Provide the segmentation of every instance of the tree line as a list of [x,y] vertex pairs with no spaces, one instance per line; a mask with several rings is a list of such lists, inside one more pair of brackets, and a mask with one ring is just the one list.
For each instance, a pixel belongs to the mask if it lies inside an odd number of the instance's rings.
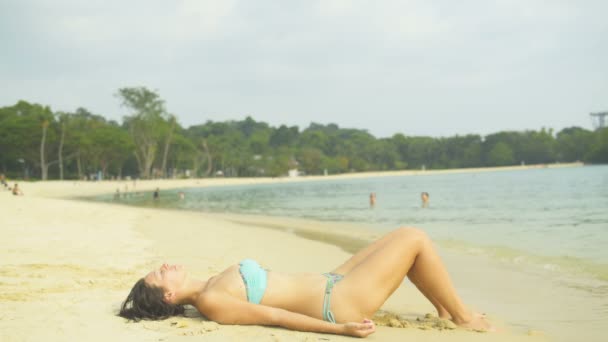
[[171,177],[207,177],[219,175],[234,177],[273,177],[286,175],[293,168],[310,175],[318,174],[413,169],[437,169],[483,167],[580,161],[588,163],[608,163],[608,128],[592,131],[578,127],[565,128],[556,134],[550,129],[519,131],[504,131],[483,136],[472,134],[460,136],[444,137],[407,136],[398,133],[389,138],[376,138],[365,130],[341,128],[337,125],[312,123],[303,130],[296,126],[271,126],[248,117],[240,121],[212,122],[186,127],[179,125],[176,115],[170,113],[158,92],[142,87],[118,89],[116,98],[129,112],[121,124],[78,107],[74,112],[53,111],[47,106],[21,101],[14,105],[0,108],[0,172],[14,178],[55,179],[81,179],[97,175],[107,178],[112,177],[164,178]]

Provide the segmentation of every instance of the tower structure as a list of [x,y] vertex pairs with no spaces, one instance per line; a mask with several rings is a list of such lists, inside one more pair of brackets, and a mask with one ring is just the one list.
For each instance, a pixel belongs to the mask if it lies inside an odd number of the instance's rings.
[[606,127],[606,116],[608,116],[608,111],[604,112],[590,113],[590,115],[592,119],[593,125],[595,129],[600,129]]

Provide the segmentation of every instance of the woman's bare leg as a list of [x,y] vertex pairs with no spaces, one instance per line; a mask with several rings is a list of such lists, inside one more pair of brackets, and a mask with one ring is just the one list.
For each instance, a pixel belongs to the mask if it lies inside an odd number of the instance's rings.
[[[344,263],[332,271],[334,273],[345,275],[347,274],[362,261],[371,254],[385,247],[385,245],[402,234],[399,229],[385,235],[371,244],[362,249],[355,254]],[[414,283],[421,292],[433,305],[436,309],[439,317],[448,319],[452,317],[450,315],[447,311],[435,298],[431,297],[425,289],[418,286],[418,280],[412,275],[408,275],[409,279]]]
[[[437,307],[438,311],[442,308],[449,313],[456,324],[467,327],[489,330],[490,326],[482,317],[472,314],[465,306],[457,294],[446,270],[425,233],[419,230],[411,228],[401,228],[391,234],[391,238],[369,254],[348,272],[340,286],[345,288],[344,293],[352,296],[353,305],[358,306],[362,313],[369,316],[379,308],[401,283],[405,276],[411,276],[412,280],[425,296]],[[359,299],[366,298],[365,302]]]
[[399,230],[394,230],[360,250],[351,257],[345,262],[331,272],[334,273],[345,275],[362,261],[368,256],[378,250],[384,247],[385,244],[389,242],[393,239],[399,234]]
[[451,319],[451,315],[449,313],[440,303],[436,298],[432,297],[424,287],[417,285],[421,282],[412,274],[408,274],[408,277],[410,280],[426,298],[430,301],[437,311],[439,318],[446,319]]

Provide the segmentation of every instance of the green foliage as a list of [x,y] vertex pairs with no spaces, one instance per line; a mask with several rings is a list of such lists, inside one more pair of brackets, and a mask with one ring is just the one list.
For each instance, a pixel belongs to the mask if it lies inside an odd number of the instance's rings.
[[95,169],[100,169],[105,175],[109,169],[114,174],[122,174],[122,166],[129,156],[131,151],[134,149],[134,145],[128,133],[118,127],[111,125],[104,125],[92,131],[89,138],[94,143],[90,145],[89,153],[90,161],[90,165]]
[[323,165],[320,164],[324,160],[325,156],[321,150],[317,148],[313,147],[303,147],[296,156],[300,164],[301,169],[308,174],[320,174],[323,169]]
[[125,124],[128,128],[130,134],[135,147],[134,153],[139,167],[142,178],[151,178],[151,169],[159,151],[173,129],[173,125],[172,120],[175,120],[165,109],[164,101],[160,98],[159,94],[144,87],[139,87],[135,88],[120,88],[117,95],[121,100],[123,106],[127,108],[132,112],[130,116],[125,117]]
[[513,150],[504,142],[497,142],[491,149],[488,154],[487,159],[490,165],[500,166],[504,166],[513,165],[514,161]]
[[273,127],[248,117],[240,121],[211,122],[184,128],[177,123],[177,119],[166,111],[164,102],[156,92],[141,88],[121,88],[117,94],[122,103],[130,112],[121,125],[81,108],[73,112],[53,112],[46,106],[20,101],[12,106],[0,108],[0,172],[7,173],[12,177],[44,177],[47,169],[50,178],[58,178],[62,172],[65,178],[79,178],[101,171],[105,177],[116,176],[148,177],[161,176],[183,177],[188,169],[191,176],[213,176],[219,172],[228,177],[278,177],[287,175],[289,169],[296,169],[310,175],[383,170],[463,168],[471,167],[582,161],[590,163],[608,163],[608,129],[592,131],[577,127],[566,128],[555,135],[549,130],[515,132],[510,130],[484,136],[470,135],[442,138],[407,136],[399,133],[389,138],[376,138],[365,130],[341,128],[337,125],[312,123],[302,131],[296,126]]
[[0,160],[4,169],[9,165],[13,166],[18,163],[18,169],[23,169],[26,176],[30,174],[30,170],[39,169],[41,178],[46,179],[48,167],[47,158],[49,151],[49,147],[56,138],[56,126],[53,114],[49,107],[36,104],[31,104],[25,101],[20,101],[12,107],[5,107],[0,110],[0,146],[2,149]]
[[603,129],[595,131],[593,135],[593,143],[589,152],[585,159],[590,162],[597,163],[608,163],[608,128],[603,128]]
[[593,144],[593,132],[577,127],[571,127],[564,129],[557,134],[556,143],[557,149],[559,152],[558,159],[564,162],[582,161],[587,159],[587,155],[591,152],[591,148]]

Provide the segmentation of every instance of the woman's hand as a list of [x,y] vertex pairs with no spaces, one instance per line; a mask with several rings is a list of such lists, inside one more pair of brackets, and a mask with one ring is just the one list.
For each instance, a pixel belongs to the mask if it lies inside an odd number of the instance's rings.
[[362,323],[350,322],[344,324],[344,334],[347,335],[357,337],[365,337],[375,332],[375,326],[374,322],[368,319],[364,319]]

